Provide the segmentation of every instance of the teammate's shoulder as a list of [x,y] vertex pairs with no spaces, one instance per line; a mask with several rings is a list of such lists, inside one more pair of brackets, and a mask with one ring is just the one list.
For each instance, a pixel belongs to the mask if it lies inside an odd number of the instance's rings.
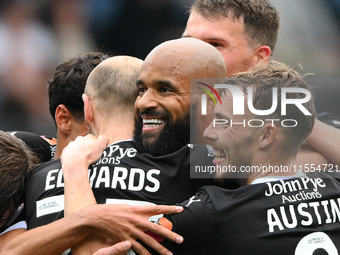
[[54,152],[57,141],[55,138],[49,136],[43,135],[39,135],[34,133],[23,131],[12,131],[8,133],[10,133],[20,139],[33,150],[35,154],[39,157],[42,162],[50,161],[53,157],[54,156]]
[[19,138],[29,145],[42,142],[42,143],[52,145],[56,145],[57,140],[53,137],[45,135],[40,135],[33,133],[25,131],[9,131],[9,133]]
[[207,186],[200,187],[197,191],[194,197],[197,199],[199,198],[203,199],[214,199],[224,197],[223,193],[225,193],[226,189],[223,188],[215,185],[205,185]]
[[46,161],[39,165],[33,170],[32,175],[39,173],[41,173],[54,169],[61,169],[62,165],[60,159],[56,159],[54,160]]
[[335,168],[325,169],[327,170],[323,169],[319,170],[309,173],[306,174],[307,177],[312,178],[330,179],[333,179],[337,181],[338,182],[340,182],[340,168],[339,170],[337,165]]

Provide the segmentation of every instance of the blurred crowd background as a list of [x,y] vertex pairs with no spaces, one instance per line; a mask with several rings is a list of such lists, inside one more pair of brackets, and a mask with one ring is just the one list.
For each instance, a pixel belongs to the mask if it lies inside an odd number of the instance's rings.
[[[55,136],[55,127],[48,109],[47,82],[51,77],[57,64],[79,54],[91,51],[100,51],[113,55],[130,55],[143,59],[157,45],[164,41],[181,37],[188,15],[187,10],[194,0],[0,0],[0,129],[5,131],[14,130],[28,131],[40,134]],[[281,25],[278,43],[274,53],[274,58],[290,65],[301,64],[305,73],[312,73],[311,82],[315,87],[317,112],[327,111],[340,117],[340,0],[270,0],[280,13]]]

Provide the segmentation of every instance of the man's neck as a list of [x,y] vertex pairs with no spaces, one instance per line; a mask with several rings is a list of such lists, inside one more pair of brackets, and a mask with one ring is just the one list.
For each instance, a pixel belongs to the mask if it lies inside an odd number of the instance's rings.
[[125,140],[133,139],[134,123],[133,121],[113,121],[107,125],[102,125],[104,126],[96,130],[94,130],[96,136],[103,135],[104,135],[108,137],[108,144],[110,144]]
[[54,159],[59,159],[61,156],[63,150],[70,142],[75,140],[77,138],[70,134],[66,134],[59,132],[57,132],[57,143],[54,156]]

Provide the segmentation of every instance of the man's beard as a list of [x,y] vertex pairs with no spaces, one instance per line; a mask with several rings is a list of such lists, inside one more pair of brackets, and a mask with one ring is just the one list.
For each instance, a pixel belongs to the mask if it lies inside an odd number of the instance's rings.
[[[228,158],[226,168],[228,165],[236,170],[236,172],[231,171],[223,172],[219,173],[221,174],[216,174],[215,178],[215,182],[222,186],[226,186],[230,183],[236,182],[242,185],[244,185],[249,177],[251,173],[247,172],[240,172],[241,167],[250,166],[253,156],[249,149],[252,143],[252,137],[250,136],[244,141],[236,146],[230,151],[226,151],[227,157]],[[223,167],[223,165],[220,166]]]
[[[190,111],[182,117],[173,122],[171,116],[168,114],[166,114],[166,121],[163,128],[160,132],[158,137],[152,142],[147,142],[148,138],[155,134],[143,134],[142,130],[143,126],[143,122],[142,118],[138,117],[135,121],[134,140],[136,142],[136,146],[138,150],[148,153],[154,156],[158,156],[165,155],[172,153],[179,150],[184,146],[190,143]],[[147,114],[151,115],[155,113],[150,111]]]

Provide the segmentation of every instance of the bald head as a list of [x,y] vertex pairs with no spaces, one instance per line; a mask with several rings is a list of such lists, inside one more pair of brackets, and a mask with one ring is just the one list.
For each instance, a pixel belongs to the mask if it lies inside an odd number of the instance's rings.
[[148,55],[145,60],[142,69],[142,73],[145,69],[152,68],[160,68],[165,70],[173,75],[181,75],[182,77],[193,78],[220,78],[228,76],[224,60],[220,52],[212,46],[200,40],[193,38],[181,38],[179,39],[167,41],[154,48]]
[[97,111],[104,115],[110,116],[113,109],[123,111],[127,110],[133,112],[133,106],[137,96],[136,83],[136,79],[138,78],[143,61],[137,58],[126,56],[116,56],[107,59],[98,65],[90,74],[87,80],[85,89],[85,93],[92,100]]

